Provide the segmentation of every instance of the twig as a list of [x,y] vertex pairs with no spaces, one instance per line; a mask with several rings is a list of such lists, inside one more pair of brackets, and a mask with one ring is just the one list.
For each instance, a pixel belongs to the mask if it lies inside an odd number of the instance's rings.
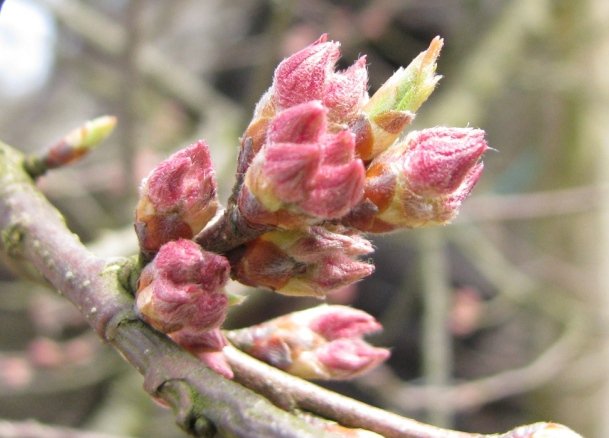
[[287,375],[281,371],[257,360],[229,345],[224,351],[238,381],[271,399],[274,403],[287,409],[300,408],[337,421],[344,426],[367,429],[389,438],[407,437],[412,438],[466,438],[481,437],[481,435],[443,429],[406,418],[340,395],[303,380]]
[[290,376],[279,370],[259,361],[229,345],[224,351],[238,381],[273,400],[275,404],[290,409],[300,408],[334,420],[346,426],[370,430],[389,438],[528,438],[535,435],[531,432],[524,434],[523,430],[559,429],[565,431],[564,438],[582,438],[565,427],[548,423],[540,423],[516,428],[503,434],[480,434],[463,432],[440,428],[397,415],[392,413],[340,395],[303,380]]
[[234,185],[225,210],[217,217],[215,221],[208,226],[196,237],[195,241],[208,251],[212,251],[218,253],[225,253],[249,241],[271,229],[272,227],[250,223],[241,213],[237,205],[238,197],[244,182],[246,172],[254,156],[253,143],[252,139],[249,137],[244,139],[238,157],[236,173],[236,180]]
[[455,224],[485,221],[498,221],[525,220],[570,214],[584,213],[601,207],[601,201],[609,196],[609,186],[591,185],[560,190],[508,195],[485,195],[473,197],[465,203],[463,211]]

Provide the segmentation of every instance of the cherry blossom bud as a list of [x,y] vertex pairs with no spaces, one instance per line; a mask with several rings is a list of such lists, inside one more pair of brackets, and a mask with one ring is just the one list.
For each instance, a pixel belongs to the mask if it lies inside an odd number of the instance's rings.
[[321,101],[330,111],[329,118],[333,123],[349,123],[358,113],[367,96],[366,90],[368,81],[365,56],[361,58],[349,68],[342,72],[334,72],[335,64],[340,57],[339,42],[327,41],[327,35],[323,34],[317,41],[282,61],[275,71],[272,89],[274,101],[279,109],[289,108],[303,103],[315,100]]
[[255,326],[231,332],[229,338],[238,348],[255,357],[287,372],[306,379],[349,379],[362,374],[380,364],[390,356],[387,349],[374,347],[362,340],[363,336],[380,330],[381,326],[373,317],[362,311],[343,306],[331,306],[323,305],[302,311],[291,313]]
[[372,264],[358,260],[357,256],[372,253],[372,245],[361,236],[345,231],[333,232],[321,227],[312,227],[306,231],[299,230],[271,231],[246,244],[244,250],[232,260],[234,278],[247,285],[266,287],[286,295],[324,297],[327,293],[355,282],[371,274],[375,268]]
[[318,101],[327,109],[328,129],[333,132],[343,129],[356,120],[368,98],[367,90],[368,80],[365,57],[361,57],[351,66],[343,71],[334,71],[336,62],[340,56],[339,43],[327,41],[327,35],[322,35],[317,41],[282,61],[275,71],[272,85],[257,103],[252,119],[241,138],[252,140],[252,148],[254,155],[260,150],[266,141],[269,124],[277,113],[288,108],[312,101]]
[[368,161],[390,146],[402,133],[411,122],[420,107],[432,93],[441,76],[435,75],[436,62],[443,44],[443,40],[437,36],[432,41],[428,49],[420,54],[405,68],[398,69],[377,91],[363,107],[362,113],[357,121],[353,123],[352,128],[356,135],[356,145],[358,154],[363,160]]
[[410,133],[403,141],[396,144],[380,155],[369,165],[366,178],[365,201],[355,208],[345,222],[361,230],[375,232],[389,231],[399,228],[412,228],[449,222],[456,216],[462,203],[469,195],[482,173],[483,165],[479,160],[488,147],[482,130],[469,128],[446,128],[440,127]]
[[136,208],[135,227],[142,251],[148,255],[153,255],[164,243],[181,238],[190,239],[201,230],[217,210],[216,182],[207,144],[202,141],[198,142],[174,154],[156,167],[143,182],[140,191],[140,198]]
[[[223,288],[228,278],[230,267],[227,259],[222,256],[202,250],[196,243],[182,238],[163,245],[152,262],[145,267],[140,278],[136,295],[136,309],[141,318],[158,330],[171,335],[181,330],[181,336],[207,332],[220,326],[225,319],[228,300]],[[194,341],[190,340],[187,345],[192,345]]]
[[292,107],[279,113],[270,124],[264,146],[254,159],[246,173],[244,189],[240,195],[239,204],[241,212],[250,222],[289,228],[342,217],[362,199],[365,171],[362,161],[356,158],[354,152],[354,138],[347,130],[332,134],[327,132],[327,109],[317,100]]

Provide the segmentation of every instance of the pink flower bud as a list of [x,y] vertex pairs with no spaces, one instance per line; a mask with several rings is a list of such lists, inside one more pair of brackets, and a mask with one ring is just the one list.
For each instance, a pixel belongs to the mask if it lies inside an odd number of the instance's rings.
[[157,166],[143,182],[140,192],[140,197],[136,210],[135,226],[142,251],[148,254],[154,254],[164,243],[181,238],[191,238],[198,233],[215,213],[217,208],[216,183],[208,148],[205,142],[200,141],[176,153]]
[[508,436],[511,438],[581,438],[583,437],[566,426],[556,423],[550,423],[541,422],[528,425],[520,426],[501,436]]
[[[240,195],[239,206],[242,213],[250,222],[283,227],[293,227],[294,223],[300,221],[301,225],[344,216],[362,198],[365,173],[363,163],[355,157],[353,135],[345,130],[334,134],[327,133],[327,109],[317,100],[292,107],[278,114],[269,125],[266,142],[251,164],[246,174],[245,189]],[[256,199],[257,204],[252,202],[250,195]],[[271,214],[261,214],[261,210]]]
[[369,165],[366,178],[365,201],[353,210],[345,222],[361,230],[375,232],[382,232],[400,228],[410,228],[447,223],[455,217],[462,203],[468,196],[481,175],[483,166],[479,160],[488,147],[482,130],[469,128],[449,128],[439,127],[410,133],[403,141],[396,144],[380,155]]
[[358,260],[356,256],[372,253],[372,247],[368,241],[358,235],[344,231],[335,233],[321,227],[312,227],[307,231],[277,231],[269,232],[245,245],[244,251],[233,259],[233,276],[239,281],[247,285],[267,287],[283,294],[323,297],[329,292],[355,282],[371,274],[375,268],[372,264]]
[[255,357],[299,377],[314,379],[348,379],[364,373],[389,358],[389,350],[374,347],[362,340],[363,336],[380,330],[381,326],[373,317],[362,311],[343,306],[331,306],[323,305],[302,311],[291,313],[255,326],[231,332],[230,339],[236,346]]
[[410,189],[419,195],[424,196],[442,195],[454,192],[461,184],[466,176],[488,148],[487,144],[484,138],[485,132],[479,129],[463,128],[433,128],[420,131],[412,132],[405,140],[406,156],[404,166],[404,174]]
[[228,261],[222,256],[201,250],[193,241],[181,239],[163,245],[151,263],[146,266],[141,275],[136,296],[136,306],[138,313],[145,321],[158,330],[170,334],[181,330],[190,333],[202,333],[220,326],[225,319],[228,300],[222,288],[228,279],[230,267]]
[[366,90],[368,81],[365,57],[361,58],[344,72],[334,72],[335,65],[340,56],[339,43],[327,40],[327,35],[322,35],[317,41],[282,61],[276,69],[271,90],[278,109],[284,109],[314,100],[321,101],[330,110],[329,119],[334,123],[349,123],[358,113],[367,96]]
[[333,123],[350,123],[359,113],[367,98],[368,76],[366,66],[366,57],[362,55],[353,65],[341,72],[334,73],[328,78],[322,100],[325,106],[330,109],[329,118]]
[[343,338],[355,338],[378,332],[382,330],[382,326],[376,319],[366,312],[346,306],[335,305],[329,306],[318,306],[316,311],[309,313],[307,322],[309,327],[315,332],[321,335],[328,340],[333,340]]
[[317,358],[324,367],[331,372],[333,379],[348,379],[358,375],[362,374],[375,367],[386,360],[390,354],[387,349],[374,347],[360,339],[337,339],[319,348],[316,353]]
[[322,100],[326,79],[333,71],[336,61],[340,58],[339,43],[326,40],[328,35],[324,34],[317,41],[285,59],[281,62],[275,71],[273,83],[276,101],[281,108],[288,108],[312,100]]

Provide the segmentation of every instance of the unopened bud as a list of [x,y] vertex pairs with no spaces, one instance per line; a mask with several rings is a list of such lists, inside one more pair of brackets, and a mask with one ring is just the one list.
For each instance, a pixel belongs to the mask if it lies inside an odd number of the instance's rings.
[[255,326],[231,332],[229,338],[235,345],[250,355],[297,376],[309,379],[349,379],[366,372],[381,363],[389,357],[388,349],[374,347],[362,340],[363,336],[380,330],[381,326],[373,317],[362,311],[343,306],[331,306],[323,305],[298,312],[291,313]]
[[375,159],[368,167],[366,180],[365,201],[353,210],[345,222],[363,231],[380,232],[401,228],[412,228],[447,223],[455,217],[462,203],[468,196],[481,175],[483,168],[480,158],[488,148],[483,130],[468,128],[444,128],[440,127],[410,133],[404,140],[394,145]]
[[374,268],[372,264],[357,259],[358,256],[372,252],[372,247],[368,241],[356,234],[332,232],[322,227],[311,227],[308,231],[290,230],[269,232],[248,243],[243,251],[233,262],[233,275],[239,281],[247,285],[266,287],[287,295],[324,297],[327,293],[360,280],[373,272]]
[[[228,300],[223,288],[228,278],[230,267],[227,259],[222,256],[202,250],[196,243],[181,238],[163,245],[153,260],[142,271],[136,294],[136,309],[141,318],[159,331],[170,334],[181,331],[183,335],[207,332],[220,326],[225,319]],[[189,344],[193,344],[192,339]]]
[[362,161],[355,157],[353,135],[346,131],[331,134],[327,132],[327,109],[317,100],[292,107],[278,114],[270,124],[265,145],[255,157],[246,174],[245,187],[240,196],[239,205],[241,212],[250,222],[290,228],[299,222],[303,225],[344,216],[362,198],[365,172]]
[[339,42],[327,41],[327,35],[322,35],[317,41],[282,61],[275,71],[272,89],[274,101],[279,109],[284,109],[307,102],[315,100],[321,101],[329,110],[329,119],[334,123],[349,123],[358,113],[367,96],[366,90],[368,81],[365,57],[361,58],[349,68],[341,72],[334,72],[335,64],[340,57]]
[[143,182],[140,191],[140,197],[136,208],[135,227],[142,251],[148,255],[153,255],[164,243],[181,238],[189,239],[200,232],[217,210],[216,182],[208,148],[205,142],[199,141],[187,148],[179,151],[157,166]]
[[356,135],[356,143],[358,155],[367,162],[389,147],[402,133],[411,122],[420,107],[432,93],[441,77],[435,74],[436,68],[436,62],[443,44],[443,40],[437,36],[432,41],[428,49],[420,54],[405,68],[398,69],[377,91],[364,106],[358,120],[353,124],[352,128]]

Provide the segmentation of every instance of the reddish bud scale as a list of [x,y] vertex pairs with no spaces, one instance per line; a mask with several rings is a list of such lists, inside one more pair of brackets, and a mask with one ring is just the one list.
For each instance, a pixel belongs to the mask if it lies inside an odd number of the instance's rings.
[[356,152],[358,157],[367,162],[371,161],[377,155],[388,148],[402,133],[414,118],[414,113],[406,111],[395,111],[391,110],[372,117],[363,112],[350,128],[355,135]]
[[246,244],[243,252],[234,255],[232,262],[234,278],[245,284],[266,287],[286,295],[300,295],[322,297],[329,292],[357,281],[372,273],[374,269],[373,265],[357,260],[357,256],[373,252],[369,242],[360,236],[347,234],[334,233],[321,227],[312,227],[307,231],[276,231],[270,232]]
[[405,68],[399,68],[371,97],[362,108],[362,113],[357,121],[351,125],[356,135],[357,154],[365,161],[370,161],[389,147],[397,140],[414,118],[417,111],[430,95],[441,77],[435,74],[436,62],[443,44],[443,40],[437,37],[432,40],[428,49],[422,52]]
[[62,140],[53,146],[46,154],[43,161],[46,167],[50,169],[60,167],[67,164],[72,163],[77,161],[89,152],[89,150],[84,148],[76,149],[71,145]]
[[276,245],[261,238],[247,244],[244,254],[240,257],[238,263],[233,264],[233,275],[235,279],[244,284],[252,286],[261,286],[276,290],[282,289],[295,274],[303,270],[303,265],[299,266],[295,260],[288,256]]
[[362,340],[363,336],[377,331],[382,327],[373,317],[362,311],[342,306],[327,306],[323,305],[283,316],[252,327],[232,332],[229,337],[239,348],[257,358],[297,376],[313,379],[349,379],[365,372],[387,359],[389,355],[388,350],[371,346]]

